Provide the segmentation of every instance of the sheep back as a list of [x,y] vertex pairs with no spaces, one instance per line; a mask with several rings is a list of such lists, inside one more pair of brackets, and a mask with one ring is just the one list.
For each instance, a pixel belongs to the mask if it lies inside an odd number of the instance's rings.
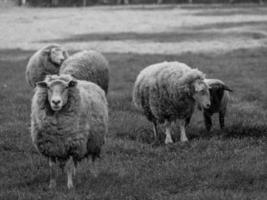
[[[56,64],[51,62],[49,55],[49,51],[53,48],[62,48],[60,45],[56,44],[52,44],[44,47],[39,50],[33,54],[30,58],[26,67],[26,71],[25,75],[27,83],[32,87],[34,88],[37,81],[38,82],[44,80],[45,76],[49,74],[58,74],[59,72],[60,66]],[[67,52],[65,52],[66,57],[68,56]]]
[[133,100],[137,108],[143,110],[145,116],[151,121],[157,120],[161,123],[167,120],[172,121],[177,119],[184,119],[192,115],[194,109],[195,103],[194,99],[192,97],[193,92],[192,84],[195,80],[199,79],[204,80],[204,74],[196,69],[192,69],[188,66],[183,63],[175,62],[164,62],[149,66],[142,70],[138,76],[134,86],[133,93]]
[[86,51],[86,50],[77,53],[71,56],[66,60],[63,63],[60,70],[60,74],[69,74],[71,75],[77,79],[81,80],[85,80],[93,82],[100,86],[105,92],[107,95],[109,83],[109,66],[108,62],[102,54],[96,51],[90,50]]
[[76,162],[88,156],[92,156],[92,158],[99,157],[101,147],[104,143],[105,134],[107,133],[108,115],[107,103],[104,92],[102,89],[95,84],[85,81],[78,81],[78,85],[69,91],[68,103],[63,108],[63,109],[57,112],[53,112],[50,108],[47,98],[47,89],[37,87],[32,102],[31,127],[31,137],[36,148],[45,156],[55,159],[62,160],[67,160],[71,155]]

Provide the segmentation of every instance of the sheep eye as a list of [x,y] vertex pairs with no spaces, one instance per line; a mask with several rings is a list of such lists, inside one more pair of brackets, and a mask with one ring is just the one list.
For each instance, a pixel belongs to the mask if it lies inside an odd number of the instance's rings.
[[205,95],[206,93],[206,91],[205,90],[201,90],[200,93],[201,95]]

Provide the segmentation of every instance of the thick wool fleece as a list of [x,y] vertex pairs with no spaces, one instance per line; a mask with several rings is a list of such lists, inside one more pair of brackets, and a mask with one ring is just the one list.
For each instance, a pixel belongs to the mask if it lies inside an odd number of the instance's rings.
[[44,155],[54,160],[66,161],[71,155],[76,163],[78,161],[88,156],[92,156],[92,160],[99,156],[101,147],[104,143],[105,134],[107,133],[108,125],[108,111],[106,98],[103,90],[95,84],[85,81],[79,81],[76,87],[69,89],[68,93],[69,95],[67,104],[60,111],[54,112],[50,107],[47,96],[47,89],[43,88],[37,87],[32,101],[31,128],[31,134],[33,142],[37,149]]
[[60,74],[69,74],[79,80],[85,80],[93,82],[100,86],[105,92],[107,95],[109,83],[109,66],[108,62],[102,54],[96,51],[90,50],[86,51],[82,51],[75,54],[71,56],[66,60],[63,63],[60,70]]
[[[27,83],[32,87],[34,88],[37,82],[42,81],[45,79],[46,75],[53,74],[58,74],[59,72],[60,67],[59,65],[52,62],[51,61],[48,51],[53,48],[63,48],[59,45],[55,44],[51,44],[51,45],[46,46],[39,50],[31,56],[28,63],[26,67],[26,72],[25,74]],[[68,56],[68,54],[65,50],[64,52],[66,59]]]
[[204,74],[196,69],[192,69],[186,65],[182,63],[176,62],[164,62],[149,66],[142,70],[138,76],[134,86],[133,95],[133,100],[135,104],[139,109],[143,110],[144,114],[147,118],[150,121],[162,123],[166,120],[171,121],[178,119],[185,119],[191,116],[194,110],[195,102],[192,96],[195,92],[193,88],[192,83],[198,79],[204,80]]

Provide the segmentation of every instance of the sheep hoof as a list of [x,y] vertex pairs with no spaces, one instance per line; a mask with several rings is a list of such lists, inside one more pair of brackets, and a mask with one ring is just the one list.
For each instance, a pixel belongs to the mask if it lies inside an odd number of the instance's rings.
[[181,138],[181,142],[188,142],[188,138]]
[[155,140],[152,144],[152,147],[156,147],[160,146],[160,141],[159,140]]
[[167,137],[166,136],[165,143],[165,144],[169,144],[173,143],[173,140],[171,138]]
[[49,187],[51,189],[55,188],[56,186],[56,181],[54,180],[50,180]]
[[73,183],[72,182],[68,182],[67,185],[68,189],[72,189],[73,187]]

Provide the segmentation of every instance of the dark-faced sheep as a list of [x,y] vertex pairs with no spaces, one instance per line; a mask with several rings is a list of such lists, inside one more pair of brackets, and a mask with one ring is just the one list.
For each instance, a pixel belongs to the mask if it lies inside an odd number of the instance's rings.
[[208,109],[210,102],[208,86],[204,81],[204,74],[197,69],[193,69],[182,63],[176,62],[164,62],[149,66],[141,71],[136,80],[133,91],[133,100],[137,108],[141,109],[148,120],[153,123],[155,142],[158,140],[158,124],[165,123],[166,131],[166,136],[165,143],[168,144],[173,142],[170,129],[172,123],[178,119],[180,122],[180,129],[181,133],[180,138],[183,142],[188,140],[185,131],[185,127],[191,116],[194,110],[195,104],[197,103]]
[[205,124],[207,131],[211,131],[210,130],[212,126],[212,115],[218,112],[219,116],[219,121],[221,129],[223,129],[225,125],[224,122],[225,116],[230,95],[229,96],[229,91],[232,92],[232,91],[225,83],[220,80],[216,79],[205,79],[205,82],[209,85],[210,97],[211,105],[209,108],[205,108],[203,109],[203,113]]
[[99,156],[108,127],[108,112],[107,103],[104,91],[98,86],[91,82],[75,80],[69,75],[49,75],[43,82],[38,82],[32,102],[31,125],[31,135],[33,143],[39,152],[49,159],[50,171],[50,187],[56,186],[55,175],[55,164],[59,163],[62,168],[66,167],[67,175],[67,184],[68,188],[73,187],[72,177],[78,162],[91,155],[93,160]]
[[58,74],[60,69],[60,67],[64,60],[67,59],[68,55],[67,51],[61,46],[56,44],[52,44],[42,48],[32,55],[29,60],[26,69],[26,80],[29,85],[34,88],[35,87],[37,82],[42,81],[43,81],[46,76],[47,75]]
[[105,92],[107,95],[109,83],[109,66],[108,62],[104,56],[100,53],[96,51],[92,50],[85,50],[80,52],[79,52],[71,56],[66,60],[64,62],[61,67],[60,72],[60,74],[69,74],[79,80],[85,80],[93,82],[100,86]]

